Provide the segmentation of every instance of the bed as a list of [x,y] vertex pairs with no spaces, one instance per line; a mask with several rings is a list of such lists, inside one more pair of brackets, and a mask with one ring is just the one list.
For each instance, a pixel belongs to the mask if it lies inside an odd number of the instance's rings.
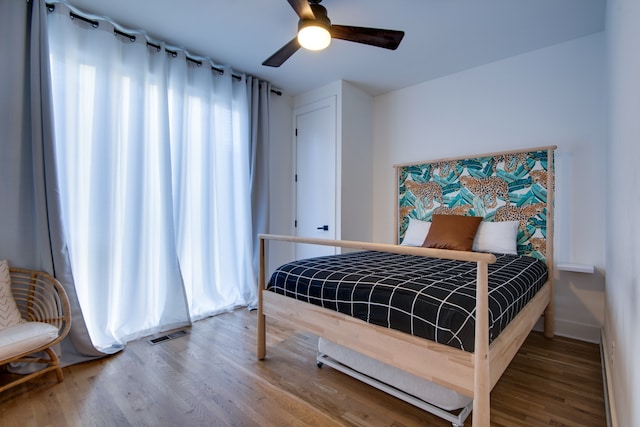
[[[319,363],[329,363],[338,369],[346,365],[326,356],[328,351],[342,361],[352,354],[374,364],[378,363],[446,391],[454,392],[464,406],[453,424],[462,424],[471,407],[474,426],[490,425],[490,392],[540,317],[544,317],[544,336],[553,337],[553,157],[555,146],[446,159],[395,166],[398,189],[396,199],[397,244],[386,244],[267,235],[260,235],[260,273],[258,313],[257,354],[260,360],[266,357],[266,318],[272,318],[291,323],[320,337]],[[294,261],[276,270],[267,284],[265,261],[267,240],[337,246],[344,252],[332,258]],[[501,292],[524,267],[506,268],[515,260],[531,266],[537,272],[532,284],[520,285]],[[441,291],[444,286],[460,290],[461,295],[439,297],[441,302],[434,304],[432,294],[421,301],[415,296],[427,294],[427,287]],[[366,280],[349,270],[364,256],[373,257],[374,270],[365,272]],[[328,284],[336,275],[363,288],[345,288],[345,284],[314,287],[314,282]],[[387,382],[361,373],[358,369],[346,373],[378,386]],[[452,245],[449,239],[450,230],[467,230],[463,246],[457,241]],[[505,238],[497,238],[509,223],[515,230],[511,236],[516,240],[504,248]],[[384,391],[406,393],[400,398],[413,398],[400,384]],[[426,262],[446,265],[443,272],[422,267]],[[504,294],[514,294],[516,302],[498,303]],[[441,310],[443,298],[452,308],[459,313]],[[385,299],[398,301],[399,306],[389,308]],[[411,293],[407,301],[401,302],[398,294]],[[443,317],[454,323],[442,325],[438,323]],[[437,314],[429,313],[429,306],[438,308]],[[392,270],[391,264],[400,264],[400,271]],[[501,283],[496,282],[498,276],[507,277]],[[316,267],[322,261],[322,274]],[[332,261],[338,270],[330,271]],[[287,290],[287,280],[294,285]],[[525,289],[521,296],[516,289]]]

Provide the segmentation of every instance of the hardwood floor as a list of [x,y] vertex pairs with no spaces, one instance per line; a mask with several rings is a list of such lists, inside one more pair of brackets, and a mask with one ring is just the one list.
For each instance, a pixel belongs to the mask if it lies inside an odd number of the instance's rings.
[[[188,335],[153,346],[144,341],[131,342],[124,351],[114,356],[64,368],[65,382],[57,384],[52,374],[0,394],[0,426],[283,426],[451,426],[451,424],[325,366],[320,370],[315,364],[316,339],[310,335],[296,332],[268,321],[267,360],[260,362],[255,357],[256,313],[241,309],[233,312],[196,322]],[[550,341],[534,331],[491,394],[492,426],[606,426],[599,350],[597,345],[557,337]]]

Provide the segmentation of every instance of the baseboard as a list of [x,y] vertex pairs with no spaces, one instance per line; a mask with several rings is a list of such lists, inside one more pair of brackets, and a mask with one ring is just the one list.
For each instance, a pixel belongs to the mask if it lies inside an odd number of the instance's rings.
[[[601,328],[597,326],[574,322],[556,318],[554,324],[554,334],[560,336],[593,343],[598,344],[601,342]],[[540,331],[544,331],[544,326],[543,319],[540,319],[536,324],[533,330]]]
[[607,422],[607,427],[618,427],[617,417],[615,411],[614,395],[610,379],[612,378],[610,374],[611,370],[610,361],[605,352],[606,342],[603,331],[601,334],[600,345],[601,362],[602,368],[605,407]]

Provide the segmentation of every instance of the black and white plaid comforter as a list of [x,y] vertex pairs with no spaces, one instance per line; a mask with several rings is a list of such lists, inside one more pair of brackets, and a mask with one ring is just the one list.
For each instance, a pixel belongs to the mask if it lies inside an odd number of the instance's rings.
[[[274,272],[266,288],[275,292],[352,316],[370,323],[398,330],[472,352],[474,347],[476,263],[379,252],[368,251],[301,260],[283,265]],[[490,342],[499,334],[544,284],[547,279],[547,266],[533,257],[496,254],[497,262],[488,266]]]

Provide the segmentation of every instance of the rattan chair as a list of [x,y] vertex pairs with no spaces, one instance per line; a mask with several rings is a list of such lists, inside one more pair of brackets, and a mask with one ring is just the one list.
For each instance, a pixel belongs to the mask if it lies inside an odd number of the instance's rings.
[[52,371],[56,371],[58,382],[63,382],[63,374],[58,356],[52,348],[62,340],[68,333],[71,325],[69,300],[64,289],[56,279],[47,273],[19,268],[10,268],[11,288],[15,301],[23,320],[30,322],[39,322],[51,325],[58,329],[58,336],[45,343],[40,343],[37,347],[0,359],[0,367],[4,367],[11,362],[24,362],[42,364],[44,368],[26,375],[19,375],[18,378],[0,386],[0,392]]

